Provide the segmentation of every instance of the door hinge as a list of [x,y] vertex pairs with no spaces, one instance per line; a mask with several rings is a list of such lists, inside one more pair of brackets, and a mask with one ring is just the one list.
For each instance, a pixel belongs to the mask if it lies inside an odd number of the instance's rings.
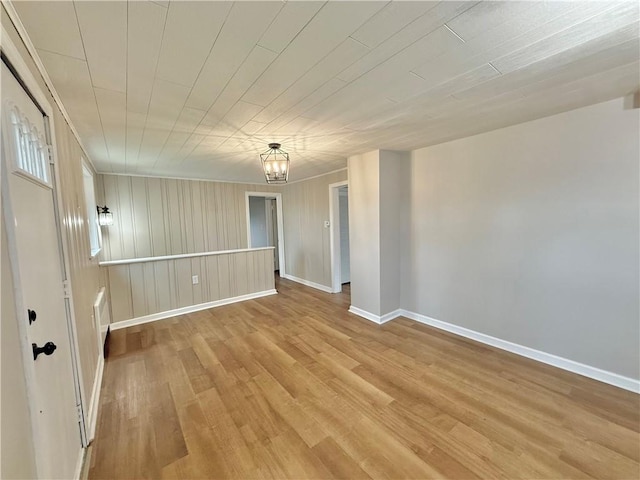
[[47,151],[48,159],[50,164],[54,164],[53,146],[51,145],[47,145]]
[[70,298],[71,294],[70,284],[69,280],[64,280],[63,283],[63,292],[64,298]]

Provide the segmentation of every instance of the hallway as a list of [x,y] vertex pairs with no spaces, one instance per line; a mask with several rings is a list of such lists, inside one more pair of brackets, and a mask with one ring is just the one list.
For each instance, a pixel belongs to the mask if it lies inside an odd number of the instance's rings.
[[347,313],[349,293],[331,295],[278,278],[276,295],[113,332],[105,371],[98,429],[91,460],[90,478],[427,478],[638,477],[638,421],[637,398],[634,394],[429,328],[402,318],[381,327]]

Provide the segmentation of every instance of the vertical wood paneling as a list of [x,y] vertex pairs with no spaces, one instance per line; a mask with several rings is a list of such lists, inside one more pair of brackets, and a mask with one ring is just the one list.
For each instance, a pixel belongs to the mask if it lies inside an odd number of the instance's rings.
[[157,293],[157,311],[166,311],[172,308],[170,285],[169,262],[153,262],[152,264],[154,268],[154,282]]
[[120,236],[121,254],[126,258],[132,258],[136,256],[136,244],[138,240],[133,221],[134,216],[133,199],[132,190],[133,186],[131,181],[134,177],[116,177],[117,210],[119,211],[118,220]]
[[245,191],[265,191],[280,192],[281,188],[268,186],[213,182],[105,175],[101,176],[105,200],[114,213],[115,224],[105,230],[104,241],[106,245],[102,259],[106,261],[131,258],[247,248]]
[[134,317],[143,315],[147,311],[147,307],[145,281],[143,273],[143,264],[131,264],[129,267],[129,273],[133,313]]
[[[273,249],[188,258],[163,260],[142,263],[108,266],[109,287],[112,294],[113,321],[120,321],[188,306],[269,290],[275,288],[275,279],[273,271]],[[199,284],[192,285],[192,275],[199,275]]]
[[147,213],[150,222],[151,252],[149,255],[167,255],[168,251],[166,237],[167,227],[164,214],[163,205],[163,193],[160,179],[149,178],[147,181],[147,187],[148,209]]
[[132,178],[130,187],[132,204],[132,220],[135,250],[135,257],[141,257],[150,256],[152,249],[151,247],[150,220],[148,200],[148,191],[147,179],[139,177]]
[[293,184],[287,185],[283,190],[283,206],[286,268],[287,274],[327,286],[331,286],[329,228],[324,227],[324,221],[329,219],[329,184],[347,180],[347,171],[342,171]]
[[129,274],[129,265],[114,266],[109,268],[109,288],[111,293],[112,307],[112,316],[114,320],[133,317],[132,302],[132,293]]
[[213,301],[222,298],[220,294],[219,284],[218,269],[218,257],[216,256],[205,257],[205,261],[207,266],[206,273],[207,271],[207,279],[209,290],[209,301]]

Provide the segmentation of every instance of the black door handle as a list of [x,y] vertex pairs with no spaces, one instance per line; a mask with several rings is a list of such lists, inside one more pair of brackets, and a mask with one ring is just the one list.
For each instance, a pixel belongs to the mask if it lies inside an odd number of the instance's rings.
[[36,311],[28,309],[28,317],[29,325],[36,321],[37,315]]
[[43,353],[48,356],[52,354],[53,354],[57,347],[53,342],[47,342],[44,346],[40,347],[38,347],[36,343],[32,343],[33,357],[35,361],[38,356],[39,354]]

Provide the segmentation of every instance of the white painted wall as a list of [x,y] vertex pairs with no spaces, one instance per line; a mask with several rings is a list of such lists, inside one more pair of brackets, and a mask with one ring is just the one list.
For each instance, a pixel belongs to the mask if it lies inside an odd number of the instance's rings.
[[256,248],[269,246],[269,235],[267,231],[266,205],[265,203],[266,199],[263,197],[249,197],[250,224],[251,236],[251,247]]
[[339,199],[339,211],[340,233],[340,262],[341,283],[346,283],[350,282],[350,261],[349,238],[349,216],[348,193],[348,187],[346,186],[340,188]]
[[379,150],[380,212],[380,315],[388,314],[398,309],[400,305],[402,281],[401,269],[402,253],[402,239],[408,219],[408,210],[409,196],[408,192],[410,156],[409,152],[402,152]]
[[349,221],[351,269],[351,306],[374,315],[380,315],[380,201],[379,152],[373,151],[360,155],[348,157],[349,199],[350,214]]
[[[409,244],[404,262],[402,307],[417,313],[632,378],[640,379],[639,244],[639,206],[640,110],[626,107],[622,98],[413,152],[411,163]],[[350,176],[350,182],[357,186],[358,180]],[[352,218],[360,213],[353,207]]]

